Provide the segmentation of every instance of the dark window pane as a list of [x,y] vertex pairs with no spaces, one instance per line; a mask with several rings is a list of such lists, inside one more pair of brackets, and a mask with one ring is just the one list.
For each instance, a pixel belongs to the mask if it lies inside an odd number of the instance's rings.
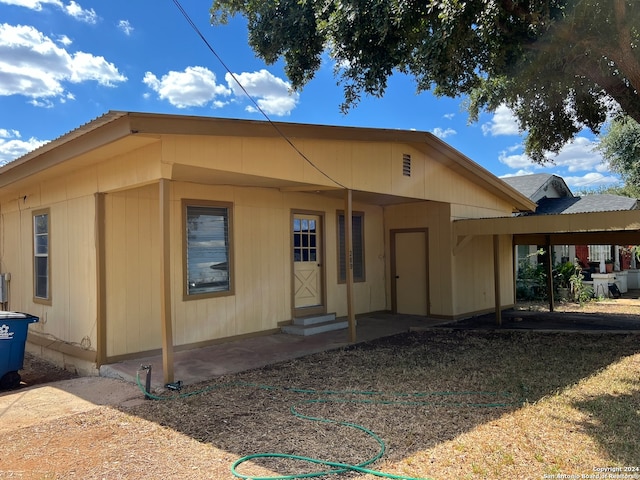
[[[353,275],[355,281],[364,281],[364,242],[363,219],[363,214],[353,214],[352,221]],[[345,229],[345,218],[344,214],[338,214],[338,232],[339,240],[338,251],[339,257],[338,261],[339,271],[339,281],[346,282],[346,274],[345,251],[346,250],[345,239],[346,234]]]
[[39,298],[48,298],[48,257],[35,257],[35,296]]

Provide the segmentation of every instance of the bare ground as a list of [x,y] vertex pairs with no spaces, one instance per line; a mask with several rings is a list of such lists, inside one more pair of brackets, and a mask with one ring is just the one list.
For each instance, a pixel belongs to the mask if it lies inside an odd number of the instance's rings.
[[[262,452],[290,453],[354,464],[365,463],[380,451],[375,439],[356,428],[323,421],[307,421],[291,415],[291,405],[308,416],[357,424],[376,433],[385,444],[385,453],[370,468],[404,477],[443,479],[537,479],[592,474],[599,468],[625,468],[629,478],[640,478],[640,426],[640,333],[588,331],[550,332],[488,328],[477,330],[460,328],[408,333],[190,386],[172,399],[148,401],[130,408],[101,408],[5,433],[0,461],[0,478],[133,478],[233,479],[229,467],[242,456]],[[555,310],[625,321],[639,319],[640,305],[615,301],[561,306]],[[317,467],[281,459],[257,459],[238,466],[238,471],[251,476],[275,476],[314,471]],[[543,305],[521,305],[512,317],[517,325],[548,317]],[[40,379],[47,367],[29,359],[22,374],[25,382],[38,382],[27,366],[36,367]],[[368,474],[349,472],[338,478],[375,478]],[[524,312],[538,312],[538,319],[524,319]],[[67,373],[51,370],[53,376]]]

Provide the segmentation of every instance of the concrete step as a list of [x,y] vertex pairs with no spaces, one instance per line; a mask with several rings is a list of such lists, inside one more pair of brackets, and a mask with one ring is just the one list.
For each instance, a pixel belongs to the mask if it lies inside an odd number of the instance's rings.
[[307,323],[302,322],[303,319],[295,319],[293,325],[289,325],[282,327],[282,332],[287,334],[305,336],[313,335],[335,330],[346,329],[348,326],[348,322],[343,319],[336,319],[332,313],[329,320],[319,321],[312,320],[310,324],[307,319]]
[[293,321],[293,325],[308,326],[316,324],[331,322],[336,320],[336,316],[335,313],[327,313],[329,314],[314,315],[310,315],[302,317],[295,318]]

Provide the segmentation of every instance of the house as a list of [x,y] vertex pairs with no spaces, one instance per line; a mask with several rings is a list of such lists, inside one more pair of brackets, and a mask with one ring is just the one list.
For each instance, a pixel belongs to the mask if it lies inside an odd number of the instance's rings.
[[[533,217],[540,216],[556,216],[595,213],[633,211],[640,209],[640,200],[628,197],[606,194],[591,194],[575,197],[562,178],[551,174],[533,174],[514,177],[509,177],[502,179],[508,184],[536,203],[537,207],[534,212],[523,212],[516,215]],[[577,260],[584,270],[587,280],[590,281],[592,273],[601,273],[602,265],[607,261],[612,261],[612,270],[619,271],[635,267],[635,259],[630,253],[627,245],[618,245],[582,244],[578,243],[569,245],[554,245],[554,263],[562,263]],[[536,253],[541,245],[521,245],[516,250],[517,265],[526,260],[534,263],[540,261]],[[625,292],[627,283],[625,275],[619,275]],[[631,284],[636,289],[636,282],[634,278]]]
[[387,310],[454,320],[514,305],[512,236],[508,229],[477,232],[460,220],[510,218],[513,213],[533,211],[536,203],[432,135],[425,132],[312,125],[111,111],[0,168],[0,257],[5,309],[28,312],[41,318],[30,330],[27,348],[82,374],[96,374],[99,365],[162,352],[167,382],[171,379],[172,351],[195,348],[243,337],[272,334],[299,317],[325,313],[349,318],[350,332],[355,332],[354,314]]

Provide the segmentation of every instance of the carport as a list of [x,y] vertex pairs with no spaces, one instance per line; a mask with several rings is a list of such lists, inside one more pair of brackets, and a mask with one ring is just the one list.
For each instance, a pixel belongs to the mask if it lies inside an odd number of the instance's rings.
[[[501,324],[501,307],[500,288],[503,281],[500,277],[500,266],[506,259],[500,257],[500,242],[510,237],[514,248],[518,245],[545,245],[546,252],[550,252],[555,245],[605,244],[620,245],[640,245],[640,210],[565,214],[517,216],[480,219],[465,219],[453,221],[453,234],[454,248],[467,242],[475,236],[492,236],[493,240],[495,301],[495,309],[496,323]],[[549,273],[547,277],[547,289],[550,311],[553,311],[554,302],[551,271],[552,267],[551,256],[546,254],[546,265]],[[516,264],[513,256],[513,284],[515,289]]]

